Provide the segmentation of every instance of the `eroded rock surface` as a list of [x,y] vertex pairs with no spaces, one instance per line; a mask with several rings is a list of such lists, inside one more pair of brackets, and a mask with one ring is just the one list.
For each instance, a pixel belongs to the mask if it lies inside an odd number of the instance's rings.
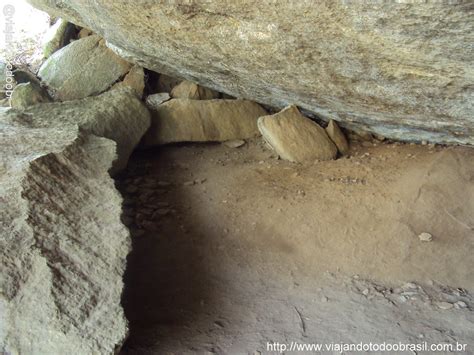
[[221,92],[282,108],[292,103],[327,120],[334,118],[344,126],[368,130],[386,137],[407,140],[474,144],[474,119],[472,115],[474,102],[474,49],[472,42],[474,5],[465,1],[435,2],[415,1],[411,2],[305,1],[290,2],[214,1],[185,3],[163,2],[138,5],[134,2],[71,0],[66,3],[49,0],[28,0],[33,4],[44,10],[92,29],[104,37],[121,54],[137,60],[145,67],[161,73],[185,78]]
[[[2,148],[0,175],[1,216],[0,222],[0,352],[8,354],[68,354],[113,353],[120,347],[128,332],[127,325],[120,303],[125,259],[130,247],[129,233],[120,221],[122,200],[108,173],[118,154],[120,166],[128,159],[127,153],[138,141],[149,124],[148,112],[130,91],[118,90],[97,97],[74,102],[35,105],[24,110],[4,109],[0,112],[0,144]],[[134,127],[127,127],[130,109],[134,111],[136,119]]]
[[147,146],[178,142],[191,142],[224,141],[236,139],[245,139],[259,136],[257,121],[258,117],[266,115],[266,111],[255,102],[244,100],[206,100],[172,99],[151,110],[152,117],[150,130],[144,135],[143,143]]
[[104,41],[98,35],[92,35],[76,41],[57,51],[45,61],[39,70],[38,75],[41,79],[51,90],[54,97],[58,100],[62,101],[80,99],[89,96],[99,94],[111,87],[116,81],[130,70],[130,64],[118,56],[105,46]]
[[260,117],[258,120],[258,127],[264,139],[276,152],[282,159],[288,160],[294,162],[305,162],[319,160],[330,160],[335,158],[337,153],[337,147],[328,136],[325,130],[316,123],[303,116],[295,106],[289,106],[277,114]]

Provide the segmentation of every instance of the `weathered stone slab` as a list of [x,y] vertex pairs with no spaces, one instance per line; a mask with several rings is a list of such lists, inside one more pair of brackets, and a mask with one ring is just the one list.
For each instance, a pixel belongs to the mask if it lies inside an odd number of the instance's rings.
[[[126,256],[130,248],[129,233],[121,223],[122,199],[108,173],[119,152],[123,164],[131,145],[139,141],[138,133],[146,131],[149,121],[147,110],[139,108],[140,101],[129,91],[119,90],[93,98],[74,102],[35,105],[24,110],[4,109],[0,111],[0,145],[2,149],[0,175],[0,354],[113,354],[121,346],[128,332],[127,323],[120,305]],[[140,127],[130,128],[125,118],[129,119],[127,106],[132,106],[136,116],[141,115],[133,124]],[[123,133],[130,130],[132,137],[126,138]]]
[[184,78],[214,90],[281,108],[292,103],[327,120],[335,119],[344,127],[352,127],[370,131],[388,138],[407,140],[474,144],[474,64],[473,57],[474,7],[470,1],[400,1],[386,2],[364,1],[265,1],[257,3],[239,0],[186,2],[161,2],[142,4],[121,1],[97,0],[92,4],[86,0],[71,0],[66,3],[49,0],[28,0],[40,8],[92,29],[107,39],[120,53],[157,72]]
[[131,66],[129,63],[122,59],[105,46],[105,42],[98,35],[92,35],[75,41],[68,45],[57,51],[45,61],[39,70],[38,75],[43,82],[51,89],[52,96],[58,100],[62,101],[79,99],[94,95],[100,94],[112,86],[115,82],[129,71]]
[[276,114],[258,118],[258,127],[264,139],[276,152],[282,159],[288,160],[294,162],[309,162],[317,160],[330,160],[335,158],[337,153],[337,149],[335,145],[328,136],[325,130],[313,121],[303,116],[295,106],[290,106]]
[[266,111],[257,103],[245,100],[206,100],[172,99],[151,110],[152,116],[151,127],[144,137],[143,142],[145,146],[149,146],[177,142],[191,142],[224,141],[236,139],[245,139],[259,136],[257,125],[258,117],[266,115]]

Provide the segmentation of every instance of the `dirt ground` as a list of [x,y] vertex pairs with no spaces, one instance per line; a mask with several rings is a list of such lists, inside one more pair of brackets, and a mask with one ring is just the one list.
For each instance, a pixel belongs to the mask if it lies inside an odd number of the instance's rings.
[[[117,183],[125,198],[123,220],[132,230],[133,251],[129,255],[123,304],[130,323],[130,336],[122,350],[122,354],[183,354],[187,353],[244,354],[268,353],[267,342],[331,343],[386,342],[399,343],[465,343],[469,353],[474,352],[474,257],[474,149],[388,143],[353,143],[350,157],[327,162],[296,164],[279,160],[258,139],[238,148],[230,148],[222,144],[192,144],[171,146],[135,153],[126,172]],[[431,233],[433,241],[420,241],[419,233]]]

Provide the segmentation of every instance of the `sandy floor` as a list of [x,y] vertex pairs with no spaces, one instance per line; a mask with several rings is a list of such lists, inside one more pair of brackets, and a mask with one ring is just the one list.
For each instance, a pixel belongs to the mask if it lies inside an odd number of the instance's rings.
[[[118,183],[125,197],[124,220],[132,229],[133,251],[129,257],[123,304],[130,323],[131,334],[123,349],[123,354],[194,353],[267,353],[267,342],[335,343],[380,342],[466,343],[474,353],[474,275],[474,149],[390,144],[353,144],[351,157],[328,162],[300,165],[278,160],[258,139],[239,148],[231,148],[218,144],[172,146],[135,154],[125,175]],[[417,237],[424,231],[434,236],[432,242],[423,242]]]

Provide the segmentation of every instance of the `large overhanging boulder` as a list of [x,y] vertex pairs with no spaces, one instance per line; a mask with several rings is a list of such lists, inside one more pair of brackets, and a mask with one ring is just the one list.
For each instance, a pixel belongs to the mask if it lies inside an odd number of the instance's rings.
[[294,104],[326,120],[335,119],[345,126],[356,127],[397,139],[469,144],[474,144],[474,74],[473,57],[474,7],[471,2],[455,1],[444,2],[438,1],[383,2],[357,1],[283,1],[267,2],[238,0],[186,2],[146,2],[95,0],[71,0],[66,2],[50,0],[29,0],[33,4],[46,11],[92,29],[106,38],[110,46],[122,55],[152,70],[185,78],[226,93],[279,107]]
[[73,102],[39,104],[20,111],[5,108],[0,111],[0,145],[2,150],[0,174],[0,354],[101,354],[114,353],[124,340],[128,332],[127,323],[120,304],[126,256],[130,248],[129,233],[120,221],[122,200],[108,172],[115,161],[115,169],[123,167],[131,151],[150,124],[148,111],[131,91],[115,90],[96,97]]

